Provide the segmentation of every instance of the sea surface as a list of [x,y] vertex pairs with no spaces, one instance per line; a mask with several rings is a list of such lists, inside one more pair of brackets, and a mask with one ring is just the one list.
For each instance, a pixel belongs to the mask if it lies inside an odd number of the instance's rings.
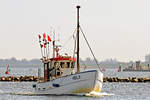
[[[28,95],[21,95],[17,93],[29,93],[34,91],[34,88],[33,90],[32,85],[36,82],[0,82],[0,100],[150,100],[150,83],[103,83],[102,93],[101,91],[100,95],[101,95],[100,97],[94,96],[82,96],[78,95],[74,96],[54,96],[50,95],[46,96]],[[104,77],[150,77],[150,72],[120,72],[116,71],[119,69],[106,69],[106,71],[102,73],[104,73]],[[0,68],[0,76],[11,76],[30,75],[38,76],[38,68],[10,68],[10,73],[9,75],[5,75],[5,72],[6,68]],[[41,74],[43,74],[42,72]]]

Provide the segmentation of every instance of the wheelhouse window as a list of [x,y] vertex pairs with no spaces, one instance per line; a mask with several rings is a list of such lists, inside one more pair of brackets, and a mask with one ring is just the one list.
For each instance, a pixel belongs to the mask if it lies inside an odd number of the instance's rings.
[[67,62],[67,64],[66,68],[70,68],[70,62]]
[[58,67],[59,66],[59,62],[54,62],[54,67]]
[[61,69],[62,68],[66,67],[65,66],[65,63],[64,62],[60,62]]

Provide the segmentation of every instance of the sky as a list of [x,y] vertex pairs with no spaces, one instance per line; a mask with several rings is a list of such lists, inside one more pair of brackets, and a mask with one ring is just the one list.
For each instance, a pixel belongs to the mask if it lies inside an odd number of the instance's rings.
[[[50,35],[52,39],[54,33],[51,31],[55,30],[55,34],[56,40],[60,40],[57,44],[61,44],[63,48],[61,51],[63,53],[67,52],[71,54],[73,50],[73,39],[69,39],[76,27],[76,5],[81,5],[80,14],[80,24],[88,40],[97,59],[101,61],[112,58],[121,61],[134,61],[138,60],[145,61],[145,55],[150,54],[150,45],[149,47],[150,39],[150,5],[150,0],[0,0],[0,58],[4,59],[14,57],[18,59],[26,59],[41,58],[41,53],[40,48],[38,40],[38,34],[43,34],[44,32]],[[90,52],[85,44],[85,41],[81,36],[80,41],[80,54],[82,59],[85,59],[87,57],[92,57]],[[50,48],[52,48],[52,44],[50,44]]]

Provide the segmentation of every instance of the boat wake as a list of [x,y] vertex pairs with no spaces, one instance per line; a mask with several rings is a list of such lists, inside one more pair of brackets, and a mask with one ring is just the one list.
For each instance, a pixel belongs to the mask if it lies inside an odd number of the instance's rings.
[[104,92],[103,93],[101,92],[97,92],[93,91],[87,94],[85,94],[85,96],[94,97],[98,97],[111,96],[115,94],[112,94]]
[[86,94],[36,94],[33,92],[20,92],[12,93],[8,93],[6,94],[16,95],[20,95],[33,96],[80,96],[85,97],[83,96],[88,97],[98,97],[111,96],[115,94],[106,93],[106,92],[101,93],[93,91],[93,92]]

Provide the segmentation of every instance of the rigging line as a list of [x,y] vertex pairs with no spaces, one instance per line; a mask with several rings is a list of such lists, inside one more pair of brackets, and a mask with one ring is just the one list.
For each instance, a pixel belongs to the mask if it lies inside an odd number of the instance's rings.
[[74,40],[75,42],[74,47],[73,58],[75,57],[75,54],[76,50],[75,52],[76,48],[76,42],[77,38],[76,40],[77,35],[77,33],[75,38],[74,36]]
[[95,56],[93,52],[87,39],[81,27],[80,28],[80,29],[87,44],[90,50],[95,61],[97,65],[97,66],[101,72],[102,72],[102,71]]
[[85,61],[81,61],[80,59],[80,61],[84,66],[84,71],[87,67],[87,65],[83,62]]
[[69,42],[72,38],[72,36],[74,35],[77,29],[76,28],[73,32],[73,35],[71,35],[69,38],[64,44],[60,50],[61,50],[69,43],[68,40]]

